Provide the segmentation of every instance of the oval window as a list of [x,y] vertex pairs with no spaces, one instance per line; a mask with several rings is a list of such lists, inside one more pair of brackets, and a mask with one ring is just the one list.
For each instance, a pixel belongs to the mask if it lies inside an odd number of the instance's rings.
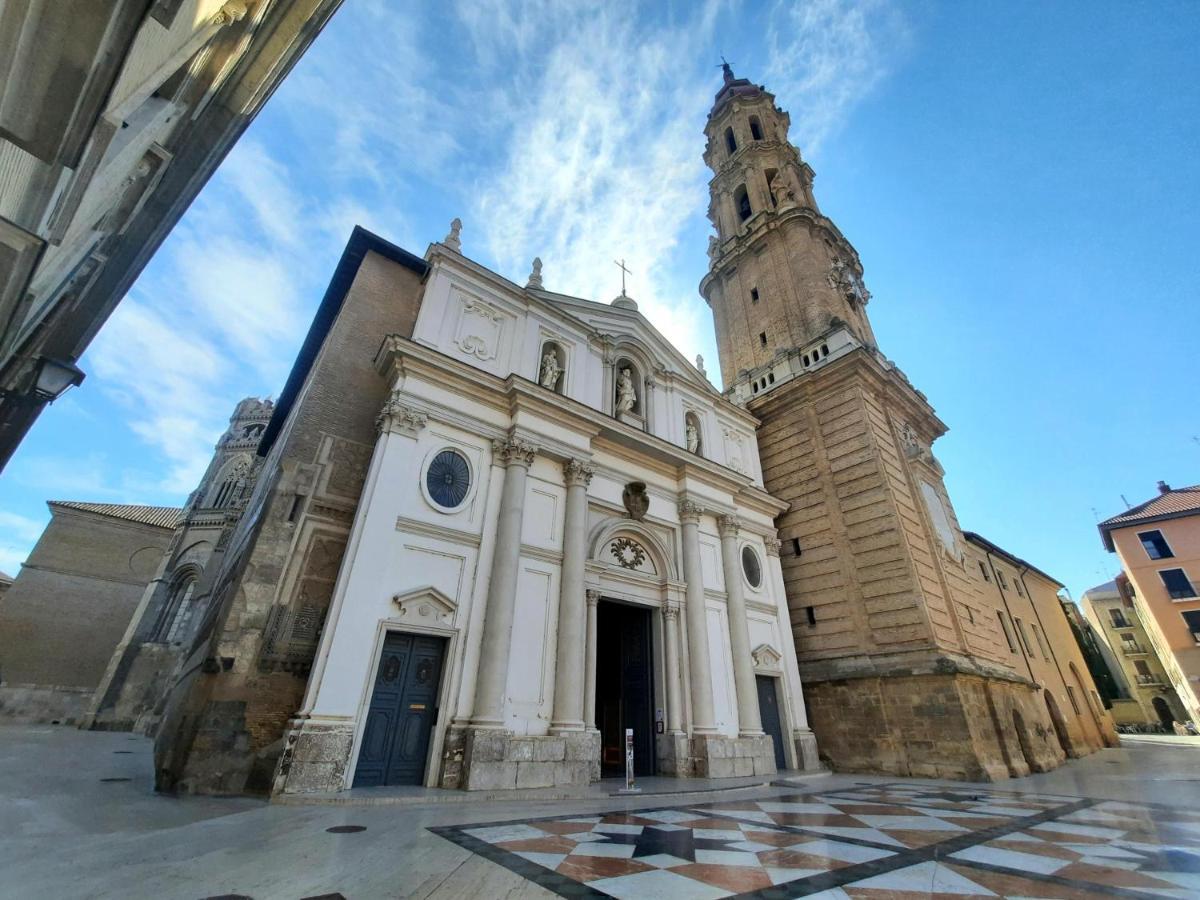
[[761,565],[758,556],[750,546],[744,546],[742,552],[742,562],[744,574],[747,581],[753,588],[757,588],[761,586],[762,576]]
[[470,469],[465,457],[457,451],[447,449],[436,454],[430,464],[426,474],[426,487],[429,495],[433,502],[444,509],[454,509],[460,506],[465,499],[470,485]]

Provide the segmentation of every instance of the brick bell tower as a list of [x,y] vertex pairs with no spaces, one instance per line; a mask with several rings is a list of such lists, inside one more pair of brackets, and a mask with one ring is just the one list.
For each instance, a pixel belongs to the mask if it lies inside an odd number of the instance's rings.
[[782,568],[810,719],[823,755],[838,770],[977,779],[1002,778],[1011,774],[1004,722],[1033,695],[1035,685],[1008,666],[994,616],[968,616],[965,602],[974,594],[963,539],[930,445],[947,430],[926,400],[877,348],[866,311],[868,300],[858,254],[830,219],[821,213],[812,192],[814,172],[788,141],[789,117],[763,87],[734,76],[729,65],[707,121],[705,162],[712,170],[709,216],[717,232],[708,245],[711,265],[699,288],[713,312],[725,393],[760,418],[759,443],[766,488],[792,505],[778,520]]

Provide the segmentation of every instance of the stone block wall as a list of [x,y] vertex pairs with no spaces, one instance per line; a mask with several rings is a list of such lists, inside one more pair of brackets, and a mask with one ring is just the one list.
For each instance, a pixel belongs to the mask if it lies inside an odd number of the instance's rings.
[[463,751],[461,768],[457,784],[452,784],[443,776],[442,787],[459,787],[466,790],[496,790],[561,786],[584,786],[600,779],[600,734],[594,731],[571,732],[558,735],[534,736],[518,736],[505,730],[461,729]]
[[290,725],[272,787],[272,794],[285,793],[330,792],[343,790],[354,737],[352,723],[316,723],[294,719]]
[[688,736],[680,734],[658,736],[658,774],[679,777],[712,778],[741,777],[776,774],[773,742],[769,735],[749,737],[732,737],[717,735]]
[[[810,724],[819,731],[822,758],[837,772],[880,772],[894,775],[974,781],[993,781],[1056,768],[1066,757],[1057,743],[1037,690],[1031,684],[963,674],[936,674],[850,679],[805,684]],[[1024,739],[1015,729],[1013,712],[1018,713],[1023,723]]]

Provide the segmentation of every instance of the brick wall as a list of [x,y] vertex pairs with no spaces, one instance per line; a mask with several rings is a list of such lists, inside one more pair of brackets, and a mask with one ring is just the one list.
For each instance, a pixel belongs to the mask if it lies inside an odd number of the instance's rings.
[[310,667],[376,436],[374,422],[389,387],[371,365],[383,337],[393,332],[410,337],[420,302],[420,277],[410,269],[371,252],[363,260],[305,384],[268,460],[216,581],[217,612],[169,702],[156,745],[159,787],[201,793],[269,790],[287,722],[301,705]]

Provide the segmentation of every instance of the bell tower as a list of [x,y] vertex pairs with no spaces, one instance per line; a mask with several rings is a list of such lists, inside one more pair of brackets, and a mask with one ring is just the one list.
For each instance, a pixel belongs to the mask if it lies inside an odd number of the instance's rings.
[[710,270],[700,288],[714,313],[720,362],[726,390],[741,402],[853,346],[875,346],[865,309],[868,298],[857,253],[832,222],[820,213],[812,190],[814,173],[787,138],[791,120],[766,89],[734,75],[725,63],[724,82],[707,120],[705,162],[711,169],[709,217],[718,234],[709,241]]
[[947,430],[925,398],[877,348],[866,310],[869,298],[858,253],[814,200],[813,171],[788,139],[789,117],[765,88],[734,76],[728,64],[706,125],[705,161],[711,170],[709,216],[717,233],[709,241],[710,267],[699,288],[712,310],[726,396],[759,417],[759,448],[766,489],[791,506],[776,520],[783,546],[780,561],[810,718],[823,754],[838,770],[981,779],[1024,774],[1011,730],[1012,708],[1043,719],[1036,706],[1038,686],[1017,669],[996,615],[981,606],[961,531],[930,445]]

